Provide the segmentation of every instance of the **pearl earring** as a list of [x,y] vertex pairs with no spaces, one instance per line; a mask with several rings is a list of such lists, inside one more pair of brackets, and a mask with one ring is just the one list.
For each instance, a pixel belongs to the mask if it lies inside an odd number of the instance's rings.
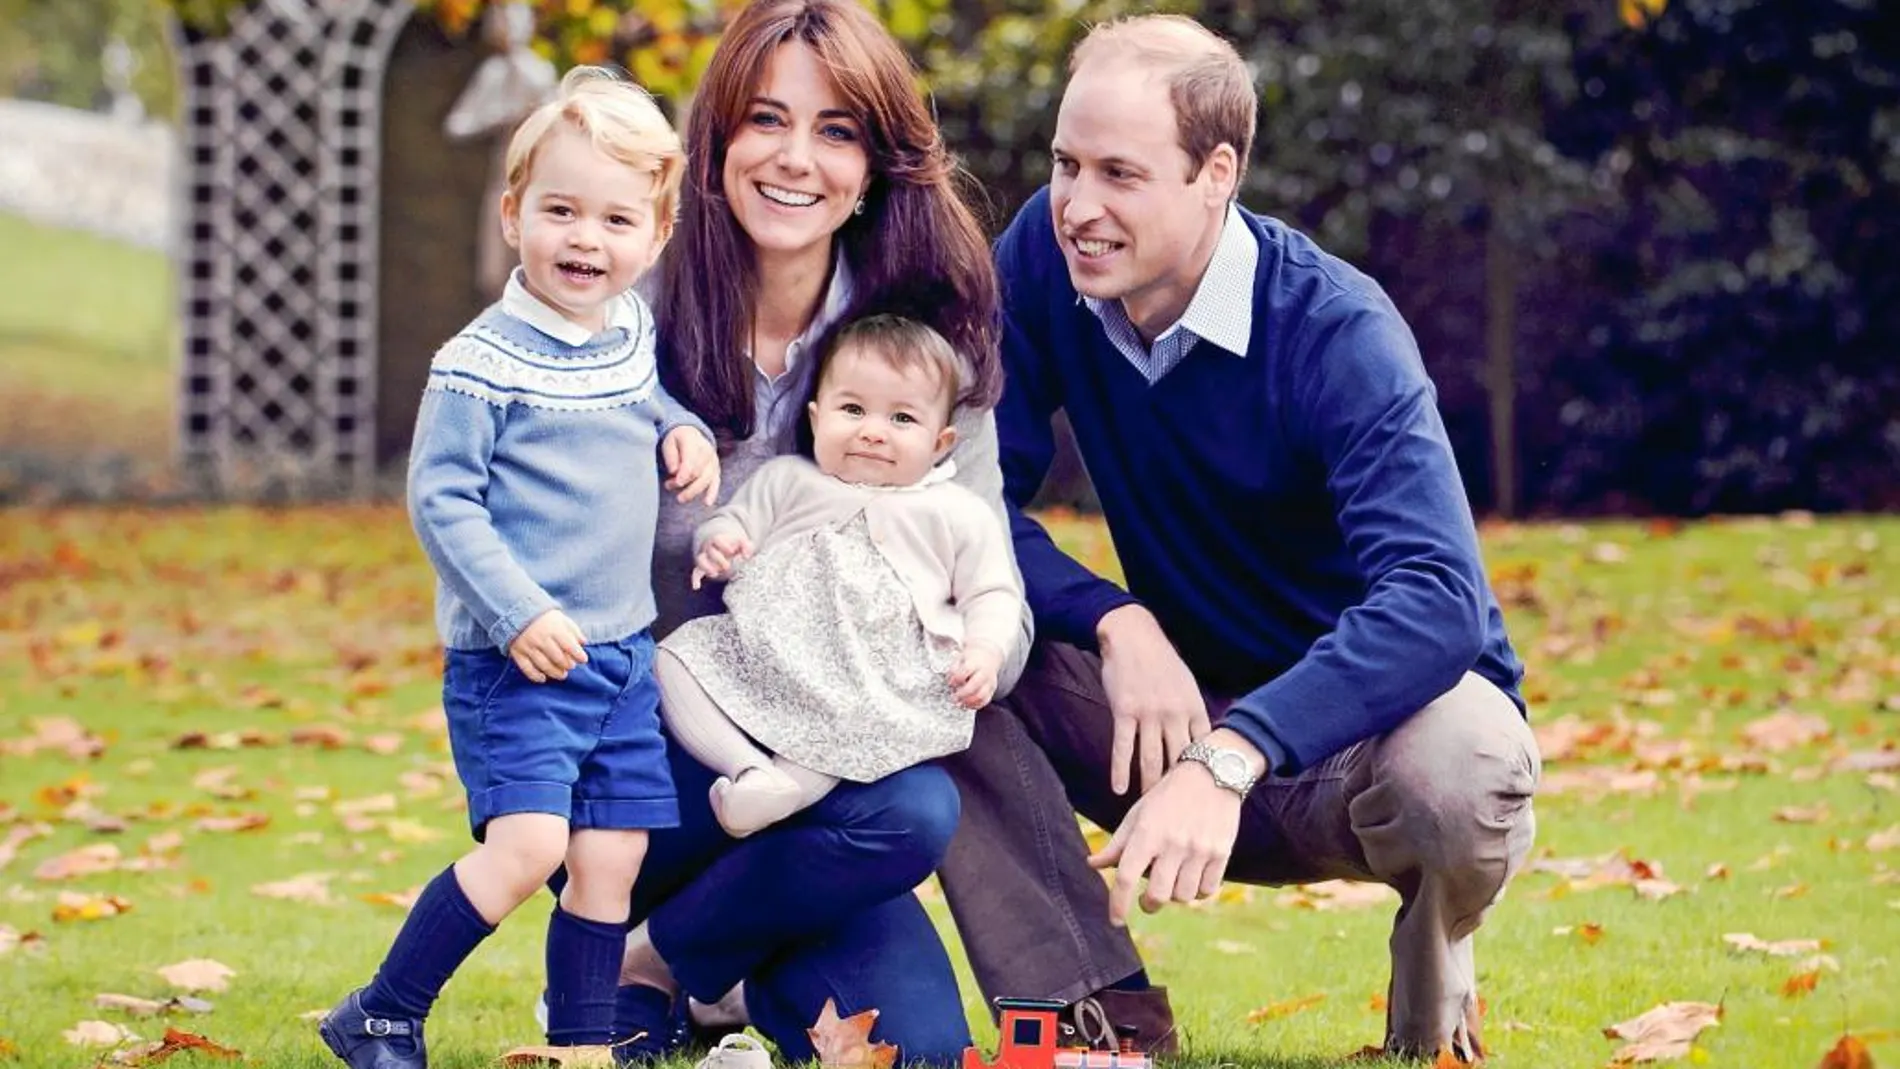
[[852,214],[856,216],[861,216],[865,210],[865,199],[861,197],[856,203],[853,209]]

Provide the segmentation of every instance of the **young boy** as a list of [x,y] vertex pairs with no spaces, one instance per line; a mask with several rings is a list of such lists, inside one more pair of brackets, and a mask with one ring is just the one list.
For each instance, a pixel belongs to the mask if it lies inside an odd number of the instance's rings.
[[437,623],[445,649],[444,707],[477,847],[427,885],[370,985],[348,994],[319,1027],[326,1045],[354,1069],[421,1069],[427,1065],[422,1024],[445,981],[487,935],[565,862],[569,877],[550,920],[547,943],[550,1045],[603,1048],[614,1041],[611,1024],[630,896],[651,828],[675,826],[679,815],[659,729],[649,626],[655,613],[648,575],[659,489],[655,447],[681,497],[716,498],[719,464],[705,426],[670,398],[656,380],[651,314],[630,288],[668,238],[683,167],[680,140],[644,91],[599,68],[580,68],[563,79],[558,98],[527,117],[510,142],[501,208],[504,236],[521,258],[502,298],[436,353],[420,411],[409,468],[409,511],[438,578]]

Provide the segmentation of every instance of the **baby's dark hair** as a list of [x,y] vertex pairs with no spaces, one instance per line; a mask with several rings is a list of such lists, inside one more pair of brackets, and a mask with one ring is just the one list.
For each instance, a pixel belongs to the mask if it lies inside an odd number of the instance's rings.
[[921,321],[894,314],[879,313],[852,321],[835,332],[820,359],[813,382],[814,395],[822,388],[837,354],[849,349],[876,356],[900,371],[922,368],[939,383],[940,393],[946,400],[946,420],[953,415],[965,375],[962,362],[951,344],[942,334]]

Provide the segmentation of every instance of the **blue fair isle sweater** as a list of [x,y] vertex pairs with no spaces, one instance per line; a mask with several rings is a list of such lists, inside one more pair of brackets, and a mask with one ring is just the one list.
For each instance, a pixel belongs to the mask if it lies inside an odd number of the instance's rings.
[[1110,343],[1098,318],[1078,300],[1055,237],[1046,188],[1031,199],[997,243],[996,256],[1005,293],[1007,386],[997,417],[1007,495],[1018,511],[1038,489],[1054,454],[1050,415],[1065,410],[1100,499],[1129,590],[1098,577],[1057,549],[1040,526],[1017,511],[1011,523],[1038,633],[1093,648],[1096,624],[1108,610],[1136,600],[1153,612],[1204,688],[1239,697],[1225,722],[1267,753],[1274,772],[1287,775],[1395,726],[1473,669],[1520,705],[1521,670],[1481,563],[1474,525],[1431,385],[1408,327],[1376,283],[1274,219],[1239,213],[1259,244],[1250,345],[1241,357],[1202,341],[1153,386]]
[[657,444],[676,426],[706,427],[664,391],[656,376],[652,320],[643,302],[630,293],[611,310],[608,329],[591,338],[525,292],[516,279],[505,296],[435,353],[418,418],[408,472],[408,506],[419,540],[438,577],[436,620],[445,647],[505,649],[532,619],[557,606],[575,621],[589,643],[616,641],[647,627],[655,617],[650,570],[660,482]]

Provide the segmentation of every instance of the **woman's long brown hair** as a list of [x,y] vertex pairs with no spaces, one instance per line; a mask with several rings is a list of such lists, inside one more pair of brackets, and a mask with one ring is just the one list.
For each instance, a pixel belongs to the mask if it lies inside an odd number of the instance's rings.
[[688,165],[677,226],[660,266],[657,306],[661,376],[669,391],[707,421],[723,440],[750,438],[760,423],[748,346],[756,311],[759,280],[755,249],[728,206],[721,182],[726,151],[777,47],[796,39],[810,48],[831,74],[840,95],[865,130],[871,177],[863,214],[850,216],[834,237],[853,277],[855,295],[840,322],[882,310],[919,316],[952,342],[969,366],[960,404],[988,408],[1001,393],[997,281],[986,238],[957,187],[960,174],[918,89],[910,61],[890,34],[856,0],[754,0],[728,28],[698,89],[686,133]]

